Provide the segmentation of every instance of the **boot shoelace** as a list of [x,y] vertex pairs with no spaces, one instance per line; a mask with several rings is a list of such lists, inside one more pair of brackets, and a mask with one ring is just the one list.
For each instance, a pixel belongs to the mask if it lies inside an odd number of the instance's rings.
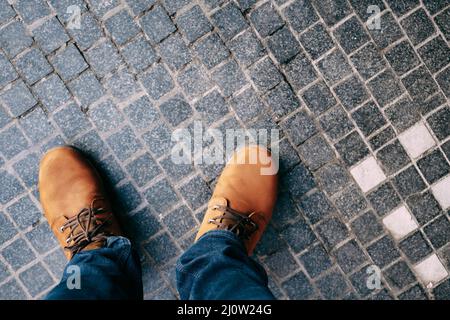
[[221,212],[221,214],[211,219],[207,222],[209,223],[217,225],[218,229],[228,230],[234,233],[242,240],[248,240],[253,233],[258,229],[258,225],[250,218],[257,213],[253,212],[249,215],[243,214],[226,206],[216,205],[211,209]]
[[[91,203],[89,207],[83,209],[75,216],[67,219],[67,221],[61,226],[60,231],[63,232],[68,228],[71,230],[66,240],[67,245],[65,249],[70,251],[74,255],[80,251],[92,242],[103,241],[105,240],[108,234],[103,231],[103,227],[108,223],[112,216],[112,214],[107,212],[104,208],[97,208],[94,206],[96,201],[103,199],[104,198],[96,198]],[[108,215],[107,218],[100,218],[99,215]],[[72,241],[73,245],[69,245]],[[79,232],[74,232],[79,230]]]

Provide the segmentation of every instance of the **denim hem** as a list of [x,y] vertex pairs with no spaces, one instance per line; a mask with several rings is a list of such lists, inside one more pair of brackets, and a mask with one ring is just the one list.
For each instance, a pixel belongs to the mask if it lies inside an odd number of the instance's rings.
[[201,239],[208,238],[227,238],[238,244],[243,250],[247,251],[243,242],[236,234],[231,231],[227,230],[212,230],[207,232],[198,239],[197,241],[198,243]]

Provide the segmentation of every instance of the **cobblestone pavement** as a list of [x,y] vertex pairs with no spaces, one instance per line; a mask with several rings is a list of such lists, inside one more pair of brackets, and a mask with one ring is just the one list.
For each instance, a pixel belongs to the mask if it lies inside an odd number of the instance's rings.
[[[281,299],[438,299],[450,298],[450,139],[450,47],[450,0],[238,0],[234,1],[214,0],[0,0],[0,298],[41,299],[59,279],[66,261],[42,215],[36,187],[39,157],[49,148],[66,143],[79,147],[99,166],[114,190],[126,231],[140,245],[146,299],[176,299],[174,264],[177,257],[191,243],[221,166],[176,165],[170,160],[171,132],[176,128],[191,128],[194,120],[201,120],[207,128],[277,128],[281,130],[281,190],[274,218],[257,250],[256,257],[268,271],[272,291]],[[378,25],[369,10],[375,5],[382,10]],[[381,288],[374,287],[377,268],[382,269]]]

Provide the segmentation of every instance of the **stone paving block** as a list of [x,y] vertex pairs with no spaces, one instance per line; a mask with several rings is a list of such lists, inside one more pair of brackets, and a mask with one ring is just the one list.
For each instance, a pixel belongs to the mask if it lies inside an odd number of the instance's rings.
[[63,51],[59,51],[50,61],[55,69],[64,81],[70,80],[74,78],[83,71],[89,67],[83,57],[78,50],[73,44],[69,44]]
[[115,69],[121,64],[122,60],[117,51],[115,47],[110,41],[106,41],[96,46],[91,48],[86,54],[86,58],[94,72],[100,77],[102,77],[111,72]]
[[418,99],[423,100],[428,97],[435,93],[438,89],[437,85],[431,74],[429,72],[424,66],[422,66],[408,74],[402,81],[404,85],[412,97]]
[[164,217],[163,222],[167,227],[170,233],[176,238],[182,237],[184,235],[198,225],[193,217],[192,212],[185,206],[181,207],[176,209],[172,211]]
[[192,60],[191,54],[188,48],[179,34],[173,34],[163,41],[159,46],[160,53],[165,61],[172,69],[177,70]]
[[325,195],[319,191],[310,195],[303,199],[300,203],[300,207],[302,211],[306,216],[313,225],[318,222],[333,212],[334,209],[332,205]]
[[126,62],[137,71],[141,71],[147,68],[157,60],[157,55],[153,49],[143,36],[139,36],[132,40],[127,45],[123,47],[121,52],[124,57]]
[[163,0],[163,5],[170,15],[172,15],[174,14],[182,8],[190,3],[190,1],[188,0]]
[[359,161],[363,159],[367,154],[368,156],[369,151],[365,143],[362,139],[360,135],[355,131],[354,131],[338,142],[335,146],[342,159],[347,166],[351,166],[355,164]]
[[10,276],[10,273],[7,268],[4,264],[5,263],[0,262],[0,282],[4,282],[4,280]]
[[368,19],[372,16],[373,12],[369,12],[368,8],[370,5],[377,6],[380,10],[381,13],[385,8],[385,6],[382,0],[349,0],[349,1],[351,5],[363,22],[367,22]]
[[17,270],[29,263],[35,259],[35,255],[31,249],[27,244],[23,238],[19,238],[15,240],[1,251],[2,256],[6,261],[13,269],[13,270]]
[[228,46],[234,54],[237,60],[243,65],[248,66],[254,63],[260,58],[264,56],[265,50],[263,46],[254,33],[250,30],[247,30],[233,39],[227,44]]
[[352,113],[352,117],[365,136],[369,136],[370,135],[385,125],[386,121],[381,112],[375,103],[370,101]]
[[120,101],[124,101],[129,97],[133,95],[140,90],[139,86],[135,80],[135,77],[125,68],[120,70],[119,70],[112,74],[109,78],[105,80],[105,85],[106,87],[112,95],[114,97]]
[[116,129],[123,121],[124,119],[122,115],[116,106],[110,99],[106,101],[101,103],[93,108],[89,109],[89,116],[94,123],[98,130],[104,132]]
[[9,24],[0,30],[0,42],[1,46],[5,53],[11,57],[15,56],[31,45],[33,41],[29,34],[27,32],[24,26],[20,21],[14,21]]
[[28,188],[32,188],[37,185],[38,181],[38,175],[39,159],[38,155],[34,153],[30,153],[24,158],[20,160],[13,164],[14,170],[22,181]]
[[123,161],[129,158],[133,154],[142,148],[141,143],[137,139],[130,127],[126,126],[118,132],[113,134],[106,139],[111,148],[115,153],[119,159],[119,160]]
[[398,17],[405,14],[420,4],[420,0],[403,0],[399,1],[387,0],[387,2],[390,7],[395,13]]
[[73,141],[73,145],[79,149],[84,151],[83,152],[94,159],[98,159],[105,155],[108,151],[105,143],[95,131],[91,130],[80,137]]
[[92,126],[88,120],[86,116],[78,105],[74,103],[70,103],[54,114],[53,118],[65,136],[70,139],[72,138],[81,132],[89,130]]
[[214,70],[211,76],[220,88],[222,92],[226,97],[230,96],[241,88],[247,83],[244,74],[235,60],[230,60],[230,61]]
[[41,0],[17,0],[13,6],[25,23],[30,24],[37,20],[46,16],[50,14],[50,9],[45,1]]
[[342,189],[350,183],[350,179],[349,175],[345,169],[341,165],[334,163],[330,163],[332,164],[327,164],[318,170],[315,174],[318,179],[320,184],[322,188],[330,194],[334,194]]
[[28,291],[33,297],[48,289],[54,284],[54,281],[46,269],[42,265],[41,263],[38,263],[24,271],[19,274],[19,278],[23,284],[24,284]]
[[193,97],[201,94],[207,91],[211,86],[211,82],[208,78],[205,71],[198,63],[193,63],[187,67],[182,71],[178,75],[177,80],[180,85],[184,91],[188,96]]
[[282,76],[270,58],[266,57],[255,64],[249,69],[251,78],[258,90],[264,92],[271,89],[275,86],[282,80]]
[[269,1],[255,9],[251,11],[250,16],[250,20],[261,37],[265,37],[273,33],[278,29],[284,25],[284,23],[282,19],[278,13],[275,9],[270,1]]
[[142,203],[143,199],[138,191],[134,186],[134,185],[127,181],[125,184],[122,184],[116,188],[115,192],[120,208],[122,208],[124,215],[128,215],[132,211],[135,209]]
[[304,30],[309,26],[316,22],[319,18],[310,0],[298,0],[293,2],[283,9],[283,13],[287,20],[291,25],[294,30],[298,32],[302,32]]
[[418,167],[429,184],[432,184],[448,174],[450,171],[450,166],[446,160],[442,152],[437,149],[418,160],[417,163]]
[[284,66],[284,70],[288,79],[296,89],[300,89],[304,87],[313,81],[317,78],[317,74],[311,63],[309,61],[304,54],[299,54],[286,65]]
[[102,97],[105,92],[103,87],[95,76],[92,71],[88,70],[78,77],[69,83],[68,82],[68,87],[81,104],[81,105],[86,107],[90,105],[101,97]]
[[80,10],[81,13],[87,11],[87,7],[86,3],[82,0],[49,0],[50,5],[53,7],[57,14],[57,15],[61,22],[66,23],[70,20],[73,14],[74,13],[67,9],[71,6],[77,6]]
[[316,170],[327,163],[332,161],[335,157],[335,154],[323,137],[319,135],[317,135],[309,139],[299,146],[299,152],[303,159],[305,164],[312,170]]
[[313,85],[307,89],[303,92],[302,97],[306,103],[309,109],[315,114],[319,114],[334,106],[337,102],[327,85],[322,81]]
[[176,30],[175,26],[165,11],[160,5],[156,5],[153,9],[140,18],[140,24],[145,33],[153,44],[158,43]]
[[134,214],[131,218],[126,221],[125,227],[128,232],[132,236],[135,241],[143,241],[148,239],[152,236],[156,234],[162,227],[161,223],[158,220],[150,211],[148,208],[146,208]]
[[120,45],[122,45],[138,34],[139,30],[140,30],[137,25],[133,20],[132,16],[129,14],[127,10],[123,10],[104,21],[106,28],[110,33],[114,42]]
[[445,245],[450,241],[450,222],[445,216],[441,216],[425,227],[424,230],[425,234],[435,249],[439,249]]
[[331,139],[337,139],[345,135],[351,131],[354,127],[351,121],[342,107],[336,106],[323,114],[319,119],[319,122],[322,128]]
[[390,285],[398,290],[400,290],[411,284],[416,281],[416,279],[410,268],[408,266],[404,261],[400,261],[392,266],[386,270],[384,274],[387,280]]
[[369,98],[367,91],[364,86],[364,84],[356,77],[354,76],[350,78],[339,84],[333,89],[336,94],[343,105],[348,110],[352,110],[365,101]]
[[153,185],[148,188],[145,193],[146,198],[152,208],[159,213],[163,212],[170,208],[179,201],[179,197],[175,192],[166,179],[162,179],[164,180],[159,181]]
[[31,109],[37,102],[36,100],[28,88],[21,79],[13,84],[10,88],[5,91],[0,95],[0,99],[3,101],[4,105],[9,111],[13,117],[17,117],[22,114]]
[[400,256],[398,250],[391,239],[387,236],[385,236],[366,248],[369,254],[374,262],[378,267],[382,268],[395,260]]
[[174,88],[174,84],[170,75],[165,67],[161,64],[157,64],[146,71],[139,76],[139,79],[142,83],[148,93],[152,98],[156,100],[160,98]]
[[[265,98],[266,102],[273,112],[276,117],[281,117],[292,112],[300,107],[300,102],[290,86],[286,82],[282,82],[270,91],[268,93]],[[306,131],[309,129],[307,127]]]
[[295,253],[299,253],[314,243],[317,239],[311,229],[304,220],[299,220],[292,224],[282,231],[281,235],[291,247]]
[[156,237],[149,242],[144,246],[145,249],[156,263],[161,264],[165,263],[179,254],[179,250],[172,241],[166,233],[162,233],[162,234]]
[[420,194],[413,195],[407,199],[407,203],[409,207],[419,223],[422,225],[430,221],[434,218],[439,215],[441,210],[438,203],[433,195],[428,191],[427,192]]
[[0,132],[0,149],[2,154],[7,160],[12,158],[29,147],[29,144],[25,138],[23,134],[16,125],[13,126]]
[[54,132],[54,127],[50,122],[46,115],[41,108],[35,108],[29,113],[22,118],[21,118],[19,122],[21,127],[25,133],[30,139],[32,142],[36,143],[42,141]]
[[40,211],[32,201],[29,196],[24,196],[14,203],[8,207],[7,207],[6,211],[9,215],[15,222],[21,230],[38,223],[42,215]]
[[10,63],[6,57],[6,56],[1,53],[0,54],[0,87],[1,87],[14,80],[18,77],[18,75],[11,63]]
[[337,271],[333,271],[335,272],[330,273],[318,280],[316,283],[322,295],[326,299],[330,299],[332,300],[340,298],[344,295],[349,288],[342,274]]
[[245,29],[248,25],[242,14],[239,9],[235,4],[231,2],[221,8],[213,14],[211,18],[214,24],[218,29],[220,34],[226,41],[232,39],[236,35]]
[[344,78],[352,72],[350,66],[347,62],[343,53],[339,50],[334,50],[319,61],[317,62],[317,66],[323,75],[325,79],[331,83],[334,83]]
[[98,168],[101,175],[105,180],[105,181],[114,185],[121,181],[121,180],[125,178],[125,174],[124,172],[118,163],[112,155],[104,159],[103,160],[102,162],[98,164]]
[[353,53],[350,59],[357,70],[364,79],[368,79],[370,78],[382,70],[383,70],[386,65],[382,57],[372,42],[371,42],[364,46],[355,53]]
[[286,63],[299,53],[301,49],[299,44],[297,40],[287,27],[283,27],[271,35],[267,40],[267,45],[269,49],[272,53],[277,61],[282,64]]
[[18,283],[15,279],[12,279],[0,286],[0,296],[2,299],[19,300],[26,299],[27,297],[25,293]]
[[15,60],[15,65],[18,71],[30,86],[53,71],[52,68],[43,54],[40,50],[34,48],[29,51]]
[[450,126],[448,126],[448,123],[450,123],[450,109],[449,107],[445,107],[435,113],[427,119],[427,121],[433,132],[439,140],[443,140],[449,136],[450,134]]
[[58,245],[58,243],[51,230],[47,222],[44,222],[34,227],[31,231],[26,233],[26,237],[36,251],[40,254],[46,253],[47,252]]
[[[229,111],[226,101],[224,99],[216,89],[199,100],[195,105],[195,109],[201,114],[202,118],[206,120],[208,123],[212,123],[224,117]],[[250,101],[246,99],[246,104]]]
[[405,73],[419,65],[420,61],[417,55],[411,45],[406,41],[404,41],[391,48],[385,55],[387,59],[396,73],[400,75]]
[[302,143],[317,132],[316,126],[312,118],[306,112],[302,110],[289,117],[281,123],[281,126],[294,143],[296,146]]
[[140,14],[142,13],[153,6],[156,2],[155,0],[126,0],[126,2],[131,9],[133,13],[135,16]]
[[387,182],[381,185],[367,195],[368,199],[379,216],[383,216],[395,208],[400,204],[400,199],[397,193],[394,189],[391,183]]
[[450,63],[450,48],[442,37],[438,36],[427,43],[417,50],[419,54],[430,71],[433,73],[437,72]]
[[327,247],[331,249],[341,242],[349,236],[349,232],[346,226],[337,218],[331,217],[332,218],[325,219],[319,224],[317,225],[316,229],[319,235],[322,239]]
[[450,76],[449,78],[450,71],[450,67],[449,67],[443,71],[439,74],[438,75],[436,79],[439,84],[447,97],[449,97],[450,95]]
[[186,163],[174,163],[172,160],[171,156],[167,156],[167,157],[159,161],[159,163],[165,172],[171,180],[175,183],[181,180],[194,172],[194,168],[192,164],[187,157],[185,157]]
[[255,118],[263,111],[267,109],[267,108],[259,98],[256,93],[252,88],[249,88],[244,91],[233,98],[231,105],[239,118],[245,122],[249,121]]
[[359,266],[366,262],[367,258],[362,249],[355,240],[350,240],[338,248],[334,251],[334,255],[336,258],[337,262],[341,268],[346,274],[354,270]]
[[322,23],[318,23],[310,29],[300,35],[299,39],[302,45],[309,54],[314,60],[317,59],[328,51],[332,49],[334,45],[333,41]]
[[306,299],[311,297],[314,293],[314,289],[307,278],[301,270],[300,272],[291,277],[283,283],[282,288],[287,292],[288,296],[292,299]]
[[147,96],[143,96],[129,104],[128,106],[124,108],[124,112],[133,126],[138,130],[142,130],[147,128],[154,124],[160,119],[160,115]]
[[[335,30],[334,34],[338,41],[341,46],[347,54],[351,53],[369,41],[369,37],[365,31],[362,25],[356,17],[351,17],[353,18],[348,19]],[[351,37],[348,36],[351,35]]]
[[403,198],[406,198],[412,194],[419,192],[424,189],[426,186],[423,180],[414,166],[410,166],[398,174],[393,178],[393,182],[397,190]]
[[332,263],[327,252],[325,250],[321,245],[316,245],[311,247],[307,252],[300,256],[300,260],[302,264],[305,268],[308,273],[313,279],[325,271],[332,267]]
[[436,299],[443,300],[447,299],[448,296],[450,291],[450,280],[446,280],[434,289],[433,292]]
[[407,98],[403,98],[398,101],[392,105],[385,109],[385,113],[388,118],[396,129],[400,132],[407,129],[420,120],[419,105]]
[[399,245],[400,248],[409,259],[414,263],[418,262],[424,258],[433,251],[419,230],[412,235],[401,241]]
[[45,53],[49,53],[57,49],[70,40],[64,28],[61,24],[56,18],[52,18],[40,26],[33,30],[33,36],[36,41]]
[[448,10],[445,10],[440,14],[435,17],[435,22],[444,35],[447,40],[450,39],[450,22],[449,24],[450,9],[446,9]]
[[167,126],[163,124],[159,124],[159,125],[147,132],[142,137],[150,151],[157,157],[161,157],[164,153],[172,147],[171,136],[171,130]]
[[368,30],[377,46],[381,49],[383,49],[387,47],[399,39],[403,36],[401,29],[391,12],[387,12],[382,14],[380,18],[380,29]]
[[197,175],[181,186],[178,189],[183,197],[187,202],[190,207],[194,210],[199,208],[208,202],[211,196],[211,192],[208,186],[204,180],[198,175]]
[[264,261],[270,271],[276,276],[281,279],[286,277],[294,272],[298,267],[298,265],[291,253],[286,249],[288,248],[284,248],[280,250],[265,258]]
[[64,254],[62,250],[58,248],[58,249],[45,256],[43,260],[44,264],[48,267],[53,275],[57,277],[61,276],[61,274],[63,274],[65,267],[67,263],[67,259]]
[[138,186],[141,187],[149,182],[161,173],[159,168],[156,163],[149,154],[145,154],[134,160],[126,166],[126,169]]
[[357,238],[364,244],[370,242],[382,234],[384,230],[381,224],[377,221],[377,217],[375,215],[372,211],[368,211],[357,218],[351,223],[351,228],[355,233]]
[[57,107],[61,105],[70,99],[70,94],[65,85],[59,77],[55,74],[52,74],[42,81],[38,83],[33,86],[33,92],[36,96],[41,102],[48,111],[54,111]]
[[0,25],[3,24],[16,15],[15,14],[15,13],[11,6],[7,0],[1,0],[0,3]]
[[[9,218],[2,212],[0,212],[0,232],[1,230],[0,237],[0,245],[2,245],[7,241],[13,238],[17,233],[17,231],[15,227]],[[0,171],[0,172],[0,177],[2,181],[6,178],[4,177],[5,173]],[[2,204],[7,202],[8,201],[4,201],[4,196],[2,196],[1,201]]]
[[279,172],[283,173],[288,171],[301,161],[300,160],[300,159],[294,148],[287,138],[283,138],[279,143],[279,153],[280,157]]
[[213,29],[211,24],[204,14],[200,6],[196,5],[180,15],[176,19],[176,23],[178,27],[187,39],[190,44],[195,41]]
[[383,107],[391,101],[402,94],[402,89],[400,86],[398,81],[395,76],[391,71],[387,70],[380,74],[376,76],[376,77],[369,81],[368,86],[378,103]]
[[80,49],[85,50],[91,47],[95,42],[101,38],[103,34],[98,21],[96,19],[93,14],[87,13],[81,16],[80,21],[80,28],[67,28],[68,32],[75,41]]
[[343,19],[346,15],[350,14],[350,8],[346,1],[340,0],[328,0],[324,2],[320,2],[316,0],[312,0],[317,10],[327,24],[331,26],[335,24],[339,21]]
[[367,209],[367,203],[359,189],[352,185],[346,190],[336,198],[335,203],[337,207],[345,219],[349,219],[355,216],[359,213]]
[[397,297],[401,300],[428,300],[428,298],[426,294],[420,285],[416,285],[411,288],[407,290],[406,290],[401,294]]
[[173,97],[159,106],[160,110],[163,115],[168,121],[171,125],[176,126],[187,119],[193,115],[193,111],[191,106],[185,100],[181,95]]
[[106,13],[119,5],[119,0],[112,0],[108,1],[98,0],[90,0],[91,8],[94,13],[99,17],[101,17],[106,14]]
[[442,280],[448,276],[448,272],[443,265],[436,254],[433,254],[415,266],[413,267],[421,280],[421,282],[427,286],[434,286]]
[[229,51],[220,38],[216,33],[211,33],[211,34],[201,39],[194,45],[194,49],[197,55],[204,64],[209,69],[217,65],[224,60],[229,56]]

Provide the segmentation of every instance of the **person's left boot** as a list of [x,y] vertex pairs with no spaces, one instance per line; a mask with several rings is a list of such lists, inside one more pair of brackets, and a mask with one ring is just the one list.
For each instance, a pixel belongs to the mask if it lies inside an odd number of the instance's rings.
[[39,172],[39,186],[40,200],[46,217],[54,234],[65,251],[67,258],[71,259],[73,255],[83,250],[90,250],[104,247],[107,236],[122,235],[120,228],[112,210],[99,175],[93,166],[78,151],[71,147],[59,147],[49,151],[41,160]]

